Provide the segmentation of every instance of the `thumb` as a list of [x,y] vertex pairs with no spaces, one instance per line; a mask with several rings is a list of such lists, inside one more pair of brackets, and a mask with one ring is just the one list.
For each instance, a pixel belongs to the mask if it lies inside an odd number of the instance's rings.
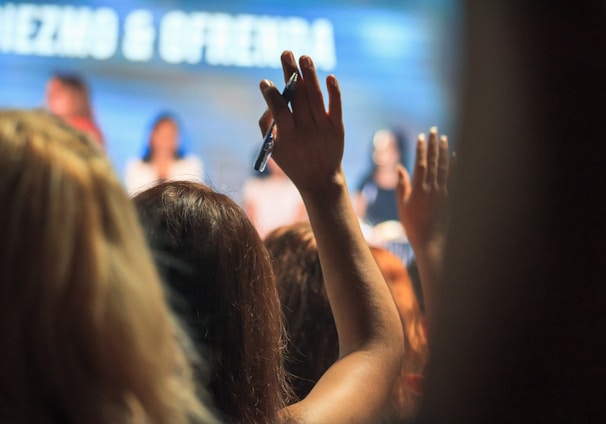
[[260,118],[258,123],[262,134],[265,135],[271,124],[273,119],[271,112],[267,109]]
[[398,198],[398,203],[403,202],[401,201],[407,202],[412,192],[412,188],[410,176],[408,172],[404,166],[398,165],[397,169],[398,177],[398,182],[396,187]]

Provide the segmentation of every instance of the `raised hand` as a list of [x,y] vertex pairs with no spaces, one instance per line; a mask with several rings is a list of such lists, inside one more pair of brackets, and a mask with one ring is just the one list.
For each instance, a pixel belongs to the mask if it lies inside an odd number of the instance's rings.
[[[380,422],[392,392],[394,382],[400,371],[404,345],[400,319],[391,294],[361,232],[360,225],[353,209],[341,163],[344,149],[344,134],[340,91],[335,76],[327,76],[328,111],[325,107],[320,85],[311,59],[304,55],[299,61],[301,73],[292,98],[292,113],[277,88],[267,81],[261,82],[261,90],[270,110],[259,119],[262,134],[270,127],[272,116],[276,123],[275,141],[273,158],[298,188],[304,201],[316,240],[325,286],[338,333],[340,358],[323,375],[305,399],[289,406],[285,412],[291,416],[289,422],[323,422],[373,423]],[[299,70],[291,52],[284,52],[281,57],[285,80]]]
[[418,137],[416,155],[412,185],[407,171],[401,166],[398,171],[399,177],[397,188],[397,201],[400,220],[404,227],[414,252],[421,281],[425,303],[426,317],[429,339],[431,344],[432,327],[435,320],[435,295],[439,288],[439,284],[442,278],[443,258],[446,241],[448,196],[448,189],[452,165],[448,150],[448,141],[446,136],[438,137],[437,127],[430,128],[428,144],[423,133]]
[[397,189],[397,201],[400,220],[414,249],[425,249],[444,242],[446,230],[446,212],[448,197],[448,188],[450,165],[447,136],[443,135],[438,139],[437,127],[430,128],[428,144],[426,143],[424,134],[420,134],[417,142],[416,155],[412,185],[408,173],[404,167],[400,166],[398,170],[399,178]]
[[286,51],[281,57],[285,80],[294,72],[300,73],[292,100],[292,113],[277,88],[267,80],[261,81],[260,88],[269,108],[259,121],[262,134],[270,126],[272,115],[276,123],[276,133],[273,157],[301,192],[312,191],[334,178],[342,179],[341,161],[344,148],[344,127],[343,127],[340,90],[336,78],[332,75],[327,77],[326,82],[329,98],[328,112],[325,108],[323,96],[313,62],[309,56],[302,56],[299,61],[300,72],[292,52]]

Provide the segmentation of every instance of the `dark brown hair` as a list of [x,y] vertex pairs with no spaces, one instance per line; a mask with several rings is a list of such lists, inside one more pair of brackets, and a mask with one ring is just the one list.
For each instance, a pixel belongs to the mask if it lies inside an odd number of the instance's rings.
[[269,255],[255,229],[241,208],[230,198],[198,183],[174,181],[163,183],[137,195],[134,199],[161,272],[173,293],[172,301],[192,333],[201,355],[209,359],[212,365],[209,386],[216,404],[227,420],[240,423],[275,423],[277,411],[286,405],[288,393],[282,363],[284,330],[278,295]]
[[287,346],[286,368],[292,386],[299,399],[304,398],[327,369],[337,360],[339,352],[338,338],[334,320],[324,285],[323,276],[316,243],[311,227],[308,223],[299,223],[278,228],[266,237],[265,244],[272,256],[272,261],[276,275],[289,338]]

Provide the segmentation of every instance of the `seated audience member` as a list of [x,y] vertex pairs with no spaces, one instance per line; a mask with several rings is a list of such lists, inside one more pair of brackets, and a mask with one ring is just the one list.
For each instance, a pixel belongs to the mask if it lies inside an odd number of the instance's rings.
[[90,98],[89,88],[83,78],[75,74],[56,73],[47,81],[45,102],[47,109],[62,119],[70,125],[90,135],[99,145],[104,146],[105,143],[103,135],[96,122]]
[[307,220],[307,215],[303,201],[296,187],[271,157],[263,174],[249,179],[244,183],[242,190],[243,206],[249,218],[257,229],[262,239],[272,230],[282,226]]
[[141,158],[133,159],[127,163],[125,173],[125,185],[128,192],[132,195],[165,180],[174,180],[203,181],[203,163],[197,156],[184,153],[180,140],[181,136],[178,120],[172,113],[161,113],[153,121],[143,156]]
[[[338,342],[334,321],[324,286],[321,266],[313,233],[309,224],[300,223],[282,227],[271,232],[264,242],[271,255],[287,329],[286,371],[298,399],[303,399],[310,392],[316,382],[338,357]],[[427,359],[427,347],[424,329],[424,322],[405,266],[397,256],[383,248],[371,247],[371,251],[389,286],[399,312],[404,332],[404,359],[401,372],[401,379],[394,387],[393,398],[386,409],[387,413],[382,422],[396,423],[411,420],[416,412],[422,393],[422,375]]]
[[288,336],[285,368],[297,399],[304,399],[326,370],[338,359],[339,349],[337,331],[324,284],[318,249],[312,228],[309,223],[298,223],[281,227],[269,233],[264,242],[271,256],[273,269],[275,273]]
[[218,193],[199,183],[184,181],[172,181],[159,184],[135,196],[134,201],[146,231],[160,271],[171,290],[173,307],[181,316],[202,356],[208,359],[212,376],[208,383],[216,404],[228,422],[247,423],[272,422],[277,411],[285,406],[289,396],[282,365],[283,324],[280,317],[279,304],[269,257],[256,231],[241,208],[228,196]]
[[[322,376],[305,399],[290,404],[283,368],[283,323],[277,288],[269,254],[243,209],[225,196],[197,183],[167,182],[138,195],[135,200],[153,246],[164,259],[164,274],[175,292],[184,284],[193,318],[190,325],[209,346],[208,354],[213,370],[211,385],[216,403],[228,422],[247,423],[376,423],[382,415],[401,365],[403,338],[398,313],[388,288],[361,233],[357,218],[352,208],[341,162],[344,148],[344,137],[340,91],[335,76],[326,77],[329,99],[327,111],[312,60],[304,55],[299,61],[301,71],[290,109],[275,86],[265,79],[260,85],[269,109],[259,120],[263,134],[274,117],[276,122],[275,146],[273,156],[301,193],[315,234],[327,292],[335,320],[339,343],[339,358]],[[285,79],[299,70],[292,52],[285,52],[281,56]]]
[[197,398],[184,336],[171,315],[156,271],[133,207],[106,157],[85,134],[71,128],[56,117],[42,111],[5,111],[0,112],[0,280],[0,421],[11,423],[167,423],[217,422]]
[[404,357],[401,374],[401,379],[394,389],[394,400],[390,406],[385,421],[391,423],[409,422],[415,417],[422,397],[423,387],[423,375],[428,358],[428,349],[425,331],[425,324],[413,286],[406,267],[400,258],[385,248],[371,246],[371,250],[376,261],[389,286],[400,315],[404,338]]

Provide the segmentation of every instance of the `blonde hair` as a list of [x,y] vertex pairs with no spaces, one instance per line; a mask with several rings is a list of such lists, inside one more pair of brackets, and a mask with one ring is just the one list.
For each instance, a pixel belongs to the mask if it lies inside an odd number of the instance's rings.
[[160,283],[133,208],[109,162],[91,140],[50,115],[40,111],[0,111],[0,337],[3,343],[0,353],[0,421],[23,422],[81,422],[98,423],[117,422],[188,423],[192,421],[216,422],[195,395],[190,365],[178,340],[180,332],[169,312]]

